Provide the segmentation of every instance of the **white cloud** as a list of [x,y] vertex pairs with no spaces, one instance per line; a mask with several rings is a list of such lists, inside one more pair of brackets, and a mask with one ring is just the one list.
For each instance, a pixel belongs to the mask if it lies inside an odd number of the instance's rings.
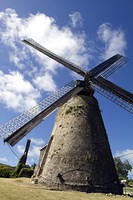
[[[32,158],[35,159],[33,158],[38,158],[40,154],[40,152],[41,146],[38,145],[43,145],[44,144],[44,140],[40,138],[40,139],[31,138],[31,142],[36,145],[31,145],[31,146],[28,152],[28,157]],[[25,146],[23,145],[17,145],[17,152],[21,154],[23,154],[25,149]]]
[[69,18],[70,16],[72,26],[75,27],[78,25],[80,25],[81,27],[82,23],[82,17],[80,13],[81,12],[75,11],[77,12],[73,12],[72,14],[69,14]]
[[55,91],[57,89],[56,86],[56,85],[51,75],[51,74],[46,72],[43,77],[43,74],[42,76],[38,76],[33,80],[34,84],[36,84],[40,90],[43,90],[49,92]]
[[[8,47],[9,53],[9,59],[14,65],[14,71],[17,69],[19,75],[14,75],[13,71],[9,73],[8,77],[14,78],[19,76],[21,84],[24,85],[24,90],[27,90],[25,86],[27,85],[30,90],[29,92],[23,91],[22,87],[19,89],[19,80],[16,85],[16,87],[13,81],[13,90],[11,93],[11,88],[5,87],[4,92],[1,88],[2,93],[1,94],[0,101],[6,104],[8,108],[17,109],[21,111],[24,109],[36,104],[38,98],[40,94],[39,91],[42,90],[49,92],[49,91],[53,91],[57,88],[56,83],[53,78],[53,76],[56,77],[56,73],[58,73],[57,68],[62,66],[54,61],[50,59],[46,56],[22,43],[21,40],[25,38],[32,38],[39,43],[55,53],[70,60],[75,63],[78,63],[79,66],[87,67],[89,60],[89,53],[86,47],[85,34],[81,33],[73,33],[71,29],[67,26],[59,28],[54,18],[47,16],[43,13],[31,14],[26,18],[20,18],[15,10],[9,8],[4,11],[0,13],[0,40],[4,45]],[[78,16],[76,20],[81,20],[80,12],[72,15],[74,21],[74,16]],[[7,83],[4,78],[4,86],[7,86]],[[3,76],[7,78],[7,75],[3,71]],[[28,76],[27,81],[23,78]],[[77,21],[74,22],[76,25]]]
[[8,108],[12,108],[18,111],[23,111],[30,108],[35,105],[36,105],[36,101],[40,96],[40,95],[39,91],[32,86],[30,82],[24,79],[24,76],[17,71],[13,71],[8,74],[6,74],[1,71],[0,72],[0,101],[4,103],[5,103]]
[[129,163],[133,164],[133,149],[127,149],[123,151],[121,151],[115,152],[117,153],[113,156],[116,157],[120,157],[120,159],[124,160],[128,160],[129,162]]
[[31,157],[27,159],[27,164],[31,166],[32,164],[36,163],[37,165],[38,161],[38,158],[35,158]]
[[42,145],[46,142],[41,138],[31,138],[31,142],[35,144],[36,145]]
[[[0,29],[0,33],[1,41],[5,44],[11,47],[13,52],[11,56],[11,60],[17,65],[28,57],[26,51],[25,45],[18,43],[21,40],[25,38],[32,38],[36,41],[43,45],[47,48],[62,56],[69,58],[78,63],[80,60],[81,65],[88,64],[88,57],[86,53],[85,43],[85,39],[83,34],[74,34],[68,26],[60,28],[57,25],[53,17],[49,17],[42,13],[38,13],[34,15],[32,14],[26,18],[19,18],[15,10],[11,9],[6,9],[5,12],[0,12],[0,21],[2,25]],[[43,69],[53,71],[59,64],[50,60],[50,59],[34,50],[31,48],[29,48],[33,55],[34,53],[35,58],[43,67]],[[80,14],[75,14],[78,15]]]
[[17,149],[18,153],[19,153],[23,154],[25,149],[24,145],[17,145]]
[[34,146],[34,144],[31,150],[29,150],[28,155],[30,157],[39,157],[40,153],[41,146]]
[[133,168],[132,170],[128,172],[128,176],[130,180],[131,179],[133,178]]
[[5,157],[0,157],[0,161],[3,162],[8,162],[8,159]]
[[100,25],[97,33],[99,38],[102,42],[104,42],[105,45],[104,52],[103,52],[101,57],[104,59],[106,59],[114,55],[119,53],[120,54],[124,55],[125,53],[126,45],[127,45],[126,43],[125,36],[124,32],[120,29],[112,29],[111,25],[110,23],[107,23]]

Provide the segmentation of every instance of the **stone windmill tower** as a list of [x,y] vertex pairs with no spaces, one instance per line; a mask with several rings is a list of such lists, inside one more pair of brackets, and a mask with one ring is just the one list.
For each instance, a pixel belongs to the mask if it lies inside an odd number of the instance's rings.
[[97,100],[93,97],[94,90],[105,96],[130,112],[133,113],[133,94],[128,92],[105,79],[106,78],[123,64],[127,61],[123,56],[119,55],[114,56],[95,67],[91,71],[85,72],[75,65],[54,54],[32,40],[24,40],[24,42],[69,68],[84,77],[84,81],[73,81],[66,85],[49,97],[41,102],[37,106],[22,114],[14,120],[3,125],[0,129],[3,135],[8,134],[10,135],[3,140],[13,146],[44,119],[49,114],[59,106],[59,110],[57,114],[55,123],[48,145],[41,150],[41,156],[38,168],[35,174],[39,182],[53,189],[58,189],[62,190],[67,189],[71,189],[89,192],[98,192],[122,194],[122,187],[119,182],[116,172],[109,144]]
[[41,153],[43,156],[40,160],[41,164],[36,172],[36,177],[40,183],[42,183],[54,189],[73,189],[82,191],[101,192],[109,192],[122,193],[122,188],[119,183],[114,164],[108,140],[102,119],[97,100],[92,96],[87,95],[87,93],[82,92],[80,93],[69,100],[69,101],[59,108],[56,118],[55,124],[52,132],[51,137],[46,149],[42,149]]

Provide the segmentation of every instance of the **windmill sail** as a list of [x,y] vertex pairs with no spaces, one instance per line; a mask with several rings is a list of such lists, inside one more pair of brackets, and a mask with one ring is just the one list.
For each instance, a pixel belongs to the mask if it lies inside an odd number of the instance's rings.
[[113,56],[102,63],[98,65],[91,70],[90,70],[86,73],[83,69],[71,62],[61,57],[50,51],[41,45],[36,42],[32,39],[26,39],[28,40],[23,40],[23,42],[36,49],[40,52],[41,52],[54,60],[62,64],[68,68],[84,77],[87,81],[90,76],[92,77],[96,77],[100,75],[101,75],[105,78],[106,78],[116,71],[119,68],[124,64],[127,62],[127,58],[124,57],[124,56],[117,54],[114,56]]
[[116,54],[117,55],[113,56],[102,63],[98,65],[88,72],[89,73],[91,77],[97,77],[101,75],[102,76],[107,78],[109,76],[114,72],[121,66],[127,62],[127,58],[123,57],[122,55]]
[[75,72],[79,74],[84,77],[85,76],[85,72],[80,67],[76,65],[71,62],[70,62],[63,58],[50,51],[41,45],[36,42],[32,39],[29,39],[21,41],[29,45],[30,46],[31,46],[36,49],[40,52],[46,55],[56,61],[60,63],[61,64],[62,64],[70,69]]
[[83,89],[80,85],[80,84],[81,83],[77,84],[77,81],[73,81],[63,87],[59,90],[54,93],[49,97],[45,99],[37,105],[31,109],[26,112],[23,113],[14,119],[4,124],[0,127],[0,131],[2,136],[8,135],[9,136],[5,138],[4,141],[9,143],[12,147],[26,135],[35,127],[46,117],[53,112],[56,108],[60,106],[68,100],[74,95],[81,91]]
[[107,80],[102,77],[99,77],[95,79],[94,78],[92,82],[94,83],[94,87],[96,91],[107,98],[113,102],[117,104],[129,112],[133,114],[133,94],[121,88],[110,81]]

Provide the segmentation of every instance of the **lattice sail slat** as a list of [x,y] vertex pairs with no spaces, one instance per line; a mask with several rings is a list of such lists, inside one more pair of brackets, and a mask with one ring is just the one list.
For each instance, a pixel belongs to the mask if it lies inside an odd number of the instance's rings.
[[121,67],[126,63],[127,63],[128,59],[126,57],[122,57],[117,61],[104,71],[100,74],[102,77],[107,78]]
[[108,99],[114,103],[118,105],[132,114],[133,114],[133,105],[131,104],[129,104],[125,101],[115,96],[109,92],[108,92],[102,88],[101,88],[97,86],[95,86],[95,90],[100,94]]
[[96,91],[100,94],[108,99],[114,103],[118,105],[129,112],[133,114],[133,103],[130,102],[132,101],[128,101],[124,100],[122,96],[121,97],[116,95],[115,95],[114,91],[106,87],[105,88],[100,86],[101,85],[94,84],[93,86],[95,90]]
[[64,86],[60,89],[55,92],[50,96],[43,100],[38,104],[32,108],[27,111],[26,111],[15,118],[4,124],[0,127],[0,136],[3,138],[5,138],[9,136],[25,124],[29,121],[33,119],[34,117],[40,113],[45,109],[48,107],[57,100],[67,93],[75,86],[76,82],[77,81],[71,81],[71,82]]

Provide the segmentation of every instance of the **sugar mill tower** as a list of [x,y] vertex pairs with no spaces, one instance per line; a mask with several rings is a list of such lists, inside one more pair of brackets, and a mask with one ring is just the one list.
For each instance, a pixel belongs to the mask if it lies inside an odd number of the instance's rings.
[[119,182],[116,172],[108,140],[99,108],[97,100],[93,96],[89,94],[85,91],[82,92],[70,99],[69,101],[59,108],[56,118],[55,124],[48,144],[41,153],[40,165],[37,171],[35,179],[38,178],[39,183],[41,183],[53,189],[61,190],[68,189],[72,189],[81,191],[92,192],[103,192],[122,193],[122,187]]

